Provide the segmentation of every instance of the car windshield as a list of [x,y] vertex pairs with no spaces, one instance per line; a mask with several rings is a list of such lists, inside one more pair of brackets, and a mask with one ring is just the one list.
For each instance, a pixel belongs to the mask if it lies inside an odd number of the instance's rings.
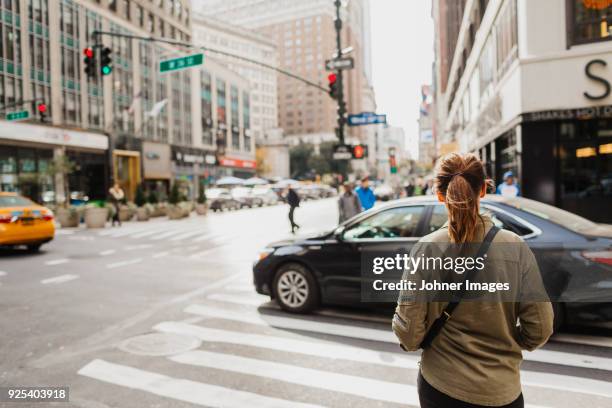
[[572,231],[580,233],[588,233],[593,230],[598,228],[598,224],[572,213],[550,205],[530,199],[522,198],[510,198],[503,201],[508,205],[513,207],[558,224]]
[[34,203],[26,198],[19,196],[14,196],[8,195],[10,196],[0,196],[0,207],[7,207],[26,206],[35,205]]

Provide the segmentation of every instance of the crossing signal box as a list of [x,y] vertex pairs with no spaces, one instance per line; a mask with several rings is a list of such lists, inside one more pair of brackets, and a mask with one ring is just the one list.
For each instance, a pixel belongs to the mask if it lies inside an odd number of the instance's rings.
[[100,62],[101,66],[101,71],[102,75],[108,75],[112,73],[112,56],[111,58],[112,51],[110,48],[106,47],[102,50],[101,54],[101,58]]
[[336,73],[330,73],[328,76],[329,95],[334,99],[338,100],[339,89],[339,85],[337,80],[338,78]]
[[361,144],[357,144],[359,145],[354,145],[352,148],[352,153],[353,159],[363,159],[368,156],[367,155],[368,151],[367,150],[367,145]]
[[95,54],[93,48],[88,47],[83,50],[84,58],[84,62],[85,66],[84,71],[86,75],[88,78],[95,77],[96,73],[95,72],[95,67],[96,63],[95,62]]

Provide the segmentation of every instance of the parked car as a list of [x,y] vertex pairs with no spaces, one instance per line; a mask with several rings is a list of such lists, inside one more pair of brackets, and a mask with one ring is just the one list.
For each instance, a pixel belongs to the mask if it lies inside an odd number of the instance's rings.
[[306,185],[300,186],[299,190],[299,194],[301,194],[301,198],[303,198],[307,200],[315,200],[321,198],[321,191],[318,185],[312,184],[308,184],[310,185]]
[[231,190],[231,195],[236,201],[240,203],[240,207],[242,208],[246,207],[250,208],[255,207],[259,207],[263,206],[263,199],[252,194],[252,189],[245,187],[236,187]]
[[251,193],[253,196],[261,199],[264,205],[273,205],[278,203],[279,199],[277,193],[273,191],[270,187],[262,186],[257,186],[253,188]]
[[30,251],[38,251],[42,244],[49,242],[54,238],[55,229],[53,220],[54,218],[52,211],[45,207],[39,205],[26,198],[15,193],[5,192],[0,192],[0,246],[12,246],[25,245]]
[[210,188],[206,190],[207,198],[210,204],[210,209],[214,211],[235,210],[241,208],[241,204],[237,200],[233,198],[229,191],[229,190],[221,188]]
[[392,187],[387,184],[380,184],[373,189],[373,191],[377,199],[377,200],[384,201],[388,201],[394,198],[394,192]]
[[[291,239],[271,244],[263,250],[253,268],[255,289],[259,293],[269,295],[286,311],[301,313],[311,311],[321,303],[373,307],[373,303],[361,303],[361,253],[385,245],[385,251],[399,252],[409,250],[419,238],[439,229],[447,220],[446,207],[431,196],[421,196],[402,199],[369,210],[347,221],[331,231],[304,238]],[[523,198],[507,198],[490,194],[481,201],[481,208],[489,214],[496,225],[513,232],[522,237],[530,247],[538,260],[543,280],[549,295],[560,302],[553,303],[555,311],[555,325],[557,329],[563,324],[612,323],[612,304],[609,284],[612,273],[612,225],[597,224],[574,214],[546,204]],[[296,291],[286,291],[288,285]],[[562,299],[573,299],[569,303]]]

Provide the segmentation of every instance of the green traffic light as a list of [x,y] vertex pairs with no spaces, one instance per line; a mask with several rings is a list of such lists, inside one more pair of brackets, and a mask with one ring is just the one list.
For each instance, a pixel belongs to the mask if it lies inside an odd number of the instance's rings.
[[108,66],[103,66],[102,69],[102,74],[105,75],[109,75],[112,71],[112,67]]

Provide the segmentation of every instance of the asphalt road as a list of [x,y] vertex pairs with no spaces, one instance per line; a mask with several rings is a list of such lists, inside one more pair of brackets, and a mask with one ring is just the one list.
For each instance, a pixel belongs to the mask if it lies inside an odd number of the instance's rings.
[[[52,405],[63,407],[184,407],[207,406],[238,407],[384,407],[417,406],[416,381],[418,353],[401,353],[390,330],[389,317],[345,309],[327,308],[312,316],[289,316],[252,289],[250,267],[258,252],[268,242],[290,236],[285,205],[171,221],[156,219],[145,223],[129,222],[120,228],[59,230],[55,240],[37,254],[6,250],[0,253],[0,386],[70,386],[70,402]],[[536,353],[526,353],[522,376],[527,405],[534,407],[612,407],[612,338],[565,332]],[[306,203],[295,213],[304,233],[334,227],[337,216],[335,199]],[[47,404],[21,403],[4,405],[0,406],[39,407]]]

